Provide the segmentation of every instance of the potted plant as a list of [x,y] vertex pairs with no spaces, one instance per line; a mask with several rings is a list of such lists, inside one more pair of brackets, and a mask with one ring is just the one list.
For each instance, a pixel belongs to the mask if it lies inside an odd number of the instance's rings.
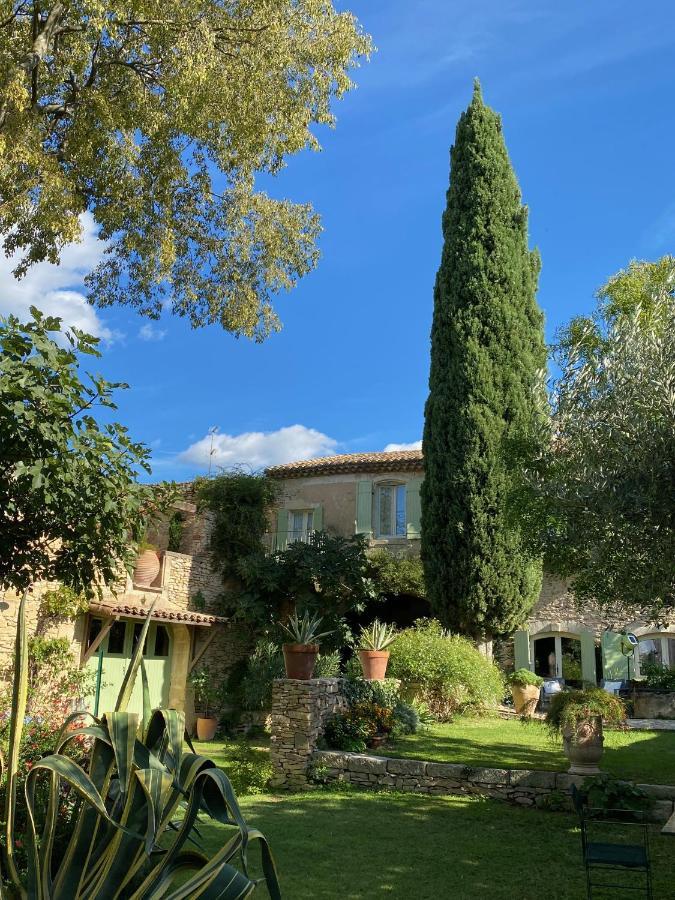
[[521,668],[507,676],[506,681],[510,688],[516,713],[528,717],[532,716],[540,697],[540,690],[544,680],[533,672],[525,668]]
[[132,578],[134,586],[148,587],[154,582],[160,570],[160,561],[156,547],[148,542],[144,541],[139,545],[138,553]]
[[590,688],[582,691],[562,691],[554,696],[546,717],[547,722],[554,732],[562,735],[564,751],[570,762],[569,774],[599,774],[598,764],[603,752],[603,722],[609,724],[617,724],[625,720],[625,706],[619,698],[599,688]]
[[209,741],[214,738],[218,725],[218,718],[210,714],[210,710],[217,701],[219,696],[219,691],[214,685],[214,679],[209,667],[203,667],[194,671],[190,676],[194,692],[195,710],[197,714],[196,729],[198,739],[202,741]]
[[282,647],[287,679],[307,680],[311,679],[319,652],[319,639],[333,633],[329,631],[318,633],[322,620],[319,616],[310,617],[307,610],[299,620],[296,612],[290,617],[287,624],[280,623],[282,628],[291,637],[291,643],[284,643]]
[[358,654],[364,678],[368,680],[384,680],[390,654],[387,649],[396,638],[395,627],[382,623],[376,618],[369,627],[363,627],[360,634]]

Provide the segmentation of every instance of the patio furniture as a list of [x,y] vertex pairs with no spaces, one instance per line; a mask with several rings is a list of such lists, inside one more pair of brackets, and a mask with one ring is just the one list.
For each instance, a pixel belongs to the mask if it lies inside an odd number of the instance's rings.
[[[573,784],[571,791],[573,802],[580,819],[582,851],[586,875],[587,899],[592,900],[594,888],[599,888],[640,893],[648,898],[653,898],[647,823],[642,816],[640,821],[627,821],[625,810],[603,810],[587,807],[577,789]],[[615,881],[593,880],[601,877],[604,871]],[[605,840],[611,836],[615,840]]]
[[563,678],[550,678],[544,680],[541,689],[540,700],[537,708],[541,711],[545,711],[549,706],[554,695],[560,692],[563,688],[565,683]]

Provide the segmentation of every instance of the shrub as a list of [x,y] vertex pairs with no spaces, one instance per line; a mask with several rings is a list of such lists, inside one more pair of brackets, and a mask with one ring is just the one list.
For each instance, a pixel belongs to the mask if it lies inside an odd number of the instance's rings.
[[467,638],[447,633],[436,620],[419,620],[413,627],[400,632],[390,650],[389,675],[402,681],[404,697],[423,701],[438,718],[447,719],[456,713],[468,710],[480,712],[496,706],[501,699],[504,691],[503,678],[497,666],[483,656]]
[[335,714],[328,719],[325,726],[324,738],[327,746],[333,749],[351,752],[362,752],[367,748],[367,743],[372,736],[371,723],[354,713],[350,707],[346,712]]
[[419,731],[421,723],[418,711],[414,706],[400,701],[394,709],[393,714],[394,721],[393,734],[414,734]]
[[336,678],[340,676],[341,663],[339,650],[328,653],[322,653],[317,658],[314,673],[314,678]]
[[645,678],[643,685],[650,689],[660,691],[675,691],[675,669],[670,669],[657,663],[641,663],[641,671]]
[[348,704],[352,706],[358,704],[368,703],[393,709],[399,701],[400,688],[398,682],[393,679],[386,679],[382,681],[369,681],[361,677],[345,680],[343,692]]
[[531,686],[535,686],[540,687],[543,683],[544,679],[533,672],[525,668],[520,668],[506,677],[506,681],[508,685],[512,685],[520,687]]
[[253,795],[263,793],[267,788],[274,771],[267,751],[253,747],[245,741],[237,741],[230,755],[230,763],[224,767],[235,791],[239,795]]
[[243,710],[250,711],[269,710],[272,704],[272,687],[275,679],[284,677],[285,672],[283,656],[280,647],[273,642],[261,640],[256,645],[249,659],[238,687],[235,691],[235,699]]
[[641,818],[652,810],[654,803],[653,798],[638,787],[627,782],[621,781],[607,774],[599,774],[585,779],[579,790],[583,802],[590,808],[609,816],[618,811],[628,813],[627,818]]
[[574,731],[581,722],[600,716],[605,724],[617,724],[623,721],[626,716],[625,706],[619,698],[599,688],[589,688],[582,691],[562,691],[554,696],[546,716],[546,722],[554,732],[563,732],[569,729]]

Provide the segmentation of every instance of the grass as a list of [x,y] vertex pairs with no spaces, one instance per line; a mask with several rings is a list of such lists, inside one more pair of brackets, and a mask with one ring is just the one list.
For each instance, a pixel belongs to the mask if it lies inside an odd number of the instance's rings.
[[[468,718],[459,718],[451,723],[433,725],[415,735],[401,737],[380,751],[383,755],[462,764],[477,767],[538,769],[554,771],[565,771],[569,765],[563,753],[561,740],[552,737],[547,727],[539,721],[525,722],[495,718]],[[675,784],[675,732],[663,731],[605,731],[605,749],[600,768],[614,776],[642,783]]]

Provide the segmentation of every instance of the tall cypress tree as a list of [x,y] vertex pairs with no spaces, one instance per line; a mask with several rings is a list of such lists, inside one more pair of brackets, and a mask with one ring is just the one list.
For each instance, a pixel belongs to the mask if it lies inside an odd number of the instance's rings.
[[455,143],[451,151],[451,174],[443,225],[444,247],[435,285],[429,394],[425,409],[424,446],[425,479],[422,490],[422,549],[427,595],[435,614],[446,626],[479,639],[509,633],[522,622],[537,597],[541,582],[541,563],[527,553],[519,526],[508,511],[508,500],[519,464],[518,450],[533,433],[543,407],[534,400],[546,360],[542,315],[535,298],[540,265],[538,253],[528,249],[527,215],[504,142],[500,117],[484,103],[476,80],[472,101],[458,121]]

